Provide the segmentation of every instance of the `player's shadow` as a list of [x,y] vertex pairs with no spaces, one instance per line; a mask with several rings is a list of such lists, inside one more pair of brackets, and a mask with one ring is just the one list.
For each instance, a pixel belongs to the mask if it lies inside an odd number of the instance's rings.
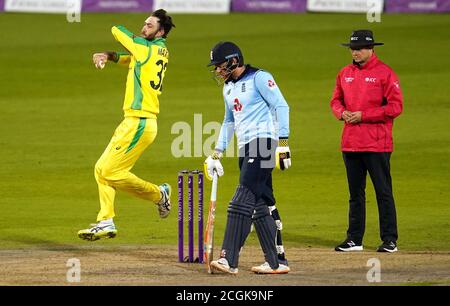
[[283,243],[285,245],[290,242],[297,244],[300,244],[309,247],[322,247],[333,248],[338,244],[342,242],[343,241],[339,241],[330,239],[325,239],[321,237],[304,235],[286,231],[282,231],[282,235]]
[[[340,240],[326,239],[320,237],[314,236],[303,235],[286,231],[285,233],[283,230],[282,234],[283,244],[285,245],[290,242],[297,244],[300,244],[307,247],[325,247],[333,249],[342,242],[344,238]],[[364,248],[371,249],[376,249],[376,245],[368,245],[364,244]]]
[[[75,251],[85,250],[84,246],[79,246],[75,245],[62,243],[38,237],[23,235],[11,234],[7,237],[2,239],[3,241],[19,243],[23,245],[32,246],[40,250],[45,250],[52,251],[56,250]],[[23,247],[18,247],[21,248]]]

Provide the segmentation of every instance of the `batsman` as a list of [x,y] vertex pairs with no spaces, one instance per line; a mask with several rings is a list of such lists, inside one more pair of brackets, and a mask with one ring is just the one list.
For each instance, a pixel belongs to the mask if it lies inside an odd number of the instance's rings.
[[219,160],[236,132],[239,149],[239,157],[240,179],[234,195],[228,206],[227,223],[220,258],[211,262],[210,266],[214,271],[237,274],[238,268],[239,253],[245,242],[253,223],[265,257],[265,263],[251,268],[253,272],[261,274],[284,274],[290,271],[285,258],[280,236],[281,224],[275,204],[272,186],[272,171],[275,166],[281,170],[288,169],[291,165],[290,150],[288,145],[289,129],[289,107],[271,74],[263,70],[244,64],[244,57],[239,47],[231,42],[220,42],[211,50],[209,66],[214,66],[213,73],[214,77],[219,83],[223,83],[223,96],[225,104],[225,114],[218,141],[214,153],[205,160],[207,176],[211,177],[215,170],[220,177],[225,173]]
[[114,206],[116,191],[121,190],[156,204],[161,218],[167,217],[171,209],[170,199],[171,189],[169,184],[156,185],[140,178],[130,172],[132,168],[145,149],[153,143],[157,133],[157,116],[159,112],[159,102],[158,97],[161,93],[163,81],[168,62],[169,54],[166,45],[166,38],[173,25],[171,17],[167,15],[165,10],[156,10],[146,20],[139,36],[135,35],[123,26],[112,26],[112,35],[128,52],[103,52],[94,54],[93,59],[95,66],[100,69],[104,69],[106,62],[113,62],[128,67],[128,73],[123,108],[125,117],[115,131],[113,136],[107,147],[95,165],[95,176],[98,186],[100,202],[100,210],[97,217],[97,222],[87,229],[79,230],[78,235],[81,239],[93,241],[103,238],[113,238],[118,234],[113,219],[115,217]]

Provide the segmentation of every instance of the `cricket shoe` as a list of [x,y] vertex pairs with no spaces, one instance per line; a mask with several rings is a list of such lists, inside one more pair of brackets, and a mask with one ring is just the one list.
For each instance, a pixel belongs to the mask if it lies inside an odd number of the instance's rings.
[[363,247],[361,243],[357,244],[353,241],[348,239],[339,245],[335,247],[335,251],[342,252],[348,252],[359,251],[363,251]]
[[238,268],[232,268],[230,267],[226,258],[219,258],[219,259],[210,263],[210,267],[215,271],[236,275],[238,274]]
[[93,224],[90,225],[93,227],[86,229],[80,230],[78,233],[78,237],[84,240],[93,241],[95,241],[104,238],[112,238],[116,237],[117,233],[117,229],[112,221],[107,222],[103,221]]
[[270,263],[266,262],[264,264],[257,266],[252,267],[251,270],[253,272],[259,274],[286,274],[290,272],[290,268],[286,265],[282,264],[279,264],[279,266],[277,269],[273,269],[269,264]]
[[382,242],[384,243],[377,248],[377,252],[386,252],[393,253],[398,251],[397,245],[396,242],[392,241],[388,241],[386,242]]
[[157,204],[160,217],[161,218],[167,218],[170,213],[171,205],[170,201],[171,193],[171,187],[169,184],[165,183],[159,186],[161,192],[161,196],[162,196],[160,200]]

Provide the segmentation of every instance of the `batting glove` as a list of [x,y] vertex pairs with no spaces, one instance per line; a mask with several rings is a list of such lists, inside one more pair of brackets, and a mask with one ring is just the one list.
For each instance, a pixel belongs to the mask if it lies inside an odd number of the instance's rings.
[[275,154],[276,152],[276,168],[283,170],[288,169],[291,165],[291,156],[290,149],[288,145],[288,140],[287,138],[285,139],[279,139],[279,143],[277,148],[276,149]]
[[220,161],[223,155],[221,152],[216,151],[206,159],[204,163],[204,170],[206,177],[208,180],[212,180],[214,171],[215,169],[219,177],[224,175],[224,170],[222,165]]

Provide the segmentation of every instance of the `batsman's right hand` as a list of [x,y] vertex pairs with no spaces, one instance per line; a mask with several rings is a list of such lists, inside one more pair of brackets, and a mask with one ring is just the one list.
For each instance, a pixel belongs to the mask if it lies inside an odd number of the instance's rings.
[[221,164],[220,159],[221,159],[223,155],[221,152],[216,151],[206,159],[204,163],[204,170],[206,177],[208,180],[212,180],[214,171],[215,169],[219,177],[224,175],[224,170],[222,165]]
[[97,69],[102,69],[104,68],[106,63],[108,59],[108,55],[105,53],[95,53],[93,56],[93,60],[94,64]]

